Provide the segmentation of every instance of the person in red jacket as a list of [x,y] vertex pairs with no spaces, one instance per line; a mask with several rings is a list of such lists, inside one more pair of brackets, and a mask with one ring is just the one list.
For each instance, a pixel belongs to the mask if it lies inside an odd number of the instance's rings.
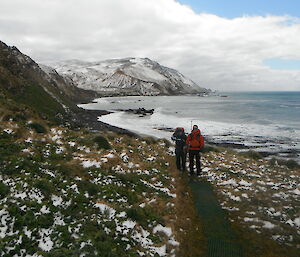
[[194,173],[194,158],[196,158],[196,163],[197,175],[200,175],[201,171],[200,155],[200,151],[203,149],[204,145],[204,138],[201,134],[200,130],[199,130],[197,125],[194,125],[192,131],[188,136],[186,141],[187,147],[188,145],[189,157],[189,162],[190,174],[193,175]]

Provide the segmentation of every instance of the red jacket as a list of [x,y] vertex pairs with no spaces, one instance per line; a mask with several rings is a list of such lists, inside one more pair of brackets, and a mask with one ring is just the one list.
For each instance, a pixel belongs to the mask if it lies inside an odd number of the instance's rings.
[[204,138],[201,134],[199,129],[194,131],[193,131],[189,134],[187,138],[186,143],[188,145],[188,149],[191,150],[202,150],[204,146]]

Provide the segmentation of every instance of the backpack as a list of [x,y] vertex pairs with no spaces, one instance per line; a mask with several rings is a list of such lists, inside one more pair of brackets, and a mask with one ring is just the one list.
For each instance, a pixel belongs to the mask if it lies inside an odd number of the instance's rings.
[[191,132],[190,137],[190,147],[193,148],[198,148],[202,149],[204,146],[204,138],[200,133],[196,135],[196,137],[194,137],[194,136]]

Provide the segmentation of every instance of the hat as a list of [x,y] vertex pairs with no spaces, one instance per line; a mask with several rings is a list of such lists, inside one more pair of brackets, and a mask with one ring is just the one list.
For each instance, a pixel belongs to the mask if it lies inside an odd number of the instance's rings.
[[184,128],[182,127],[178,127],[177,126],[176,131],[180,131],[184,132]]

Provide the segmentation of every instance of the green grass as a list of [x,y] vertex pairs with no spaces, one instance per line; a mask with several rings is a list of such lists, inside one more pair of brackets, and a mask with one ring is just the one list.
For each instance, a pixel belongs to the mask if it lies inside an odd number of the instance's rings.
[[55,120],[59,120],[58,113],[64,114],[65,112],[63,108],[60,103],[59,103],[44,90],[39,84],[31,83],[32,84],[27,83],[23,88],[22,92],[18,94],[12,95],[12,98],[19,103],[21,103],[29,106],[33,108],[43,117],[47,119]]
[[34,186],[40,190],[41,190],[41,191],[46,198],[49,198],[51,195],[55,190],[54,185],[49,181],[45,179],[40,179],[35,182]]
[[263,158],[263,156],[259,153],[255,151],[251,150],[249,151],[248,151],[240,153],[240,155],[245,157],[248,158],[255,160],[259,160]]
[[153,137],[145,137],[140,140],[144,141],[149,145],[156,144],[157,143],[157,139],[156,139]]
[[205,146],[202,150],[201,152],[205,153],[212,152],[220,152],[220,149],[216,147],[209,145],[205,145]]
[[30,124],[29,122],[28,127],[33,129],[38,133],[46,133],[47,131],[47,130],[44,126],[39,123],[35,122],[31,123]]
[[[153,226],[158,223],[165,224],[165,219],[160,215],[169,213],[163,211],[154,204],[141,209],[138,205],[148,199],[157,199],[160,203],[171,198],[165,193],[144,184],[141,180],[150,182],[154,176],[167,187],[170,179],[165,178],[166,168],[159,167],[167,161],[157,158],[158,163],[150,162],[145,159],[148,155],[154,156],[157,151],[162,151],[162,145],[152,145],[148,147],[135,138],[130,138],[119,142],[108,141],[109,134],[90,133],[86,131],[68,131],[62,135],[61,144],[53,142],[48,134],[50,128],[49,124],[36,117],[27,119],[36,121],[30,125],[23,121],[15,122],[23,133],[22,136],[17,136],[16,130],[14,134],[0,133],[0,158],[1,172],[4,179],[8,178],[14,182],[13,186],[8,186],[0,181],[0,200],[6,202],[0,206],[8,211],[10,217],[14,218],[13,223],[14,235],[8,235],[0,241],[0,255],[7,256],[20,255],[21,249],[25,249],[27,254],[38,254],[42,256],[78,256],[82,254],[86,256],[119,256],[138,257],[137,250],[144,252],[149,256],[149,251],[132,238],[133,233],[140,232],[141,226],[151,234]],[[119,156],[125,149],[131,161],[136,164],[140,164],[142,169],[148,169],[151,175],[136,173],[136,168],[130,168],[130,173],[120,174],[115,171]],[[105,156],[112,147],[116,148],[115,158],[109,159],[100,169],[95,167],[85,168],[80,164],[81,160],[74,159],[75,155],[93,159],[101,158],[102,152]],[[39,230],[52,228],[51,239],[59,246],[48,252],[43,251],[38,247],[40,235]],[[117,229],[116,220],[120,224],[129,219],[136,221],[136,227],[126,235],[122,235]],[[116,215],[112,220],[109,213],[102,213],[94,204],[98,202],[105,203],[116,211]],[[61,196],[63,201],[60,206],[55,206],[51,199],[52,195]],[[152,234],[147,237],[160,246],[162,242],[161,236]],[[12,203],[9,191],[21,193],[26,192],[26,197],[16,197]],[[22,241],[13,251],[4,250],[8,247],[12,247],[22,234]],[[24,142],[29,133],[29,126],[38,133],[31,134],[32,142]],[[144,150],[138,155],[128,149],[136,149],[138,145],[144,145]],[[40,191],[44,197],[40,201],[35,198],[34,189]],[[64,224],[55,225],[54,220],[57,215],[63,219]],[[24,226],[33,233],[29,239],[23,232]],[[72,229],[82,224],[77,233],[78,238],[74,238]],[[90,151],[79,150],[78,146],[90,147]],[[46,206],[50,213],[41,213],[42,206]],[[88,241],[92,243],[81,248],[81,243]],[[93,184],[92,179],[96,179],[101,183]],[[56,152],[59,147],[66,149],[61,152]],[[152,172],[152,168],[157,166],[158,172]],[[127,216],[117,216],[122,212],[126,212]],[[74,142],[75,146],[70,147],[68,141]],[[96,149],[102,149],[100,156]],[[111,135],[110,139],[116,139],[115,135]],[[31,152],[21,152],[25,148]],[[120,165],[128,165],[120,160]],[[121,238],[129,238],[129,241],[125,241]],[[129,245],[130,249],[125,250]],[[131,143],[131,148],[127,145]]]
[[10,190],[9,186],[6,185],[1,182],[0,183],[0,197],[1,199],[5,197],[10,191]]
[[103,136],[99,135],[100,136],[96,136],[93,140],[97,145],[97,148],[100,149],[111,149],[111,147],[107,139]]
[[172,143],[168,140],[163,138],[163,139],[160,140],[164,143],[167,148],[171,147],[172,145]]
[[137,222],[143,226],[145,226],[150,222],[157,221],[155,222],[163,223],[163,219],[154,211],[149,207],[142,208],[138,207],[134,207],[127,210],[126,211],[128,218],[129,218]]
[[82,180],[77,183],[79,191],[83,193],[88,192],[89,195],[92,196],[97,196],[100,190],[100,187],[97,185],[85,180]]
[[278,165],[283,165],[289,168],[290,169],[299,169],[300,167],[300,166],[296,161],[291,159],[287,160],[278,159],[274,158],[272,158],[269,162],[269,164],[273,167],[275,167],[277,162]]

